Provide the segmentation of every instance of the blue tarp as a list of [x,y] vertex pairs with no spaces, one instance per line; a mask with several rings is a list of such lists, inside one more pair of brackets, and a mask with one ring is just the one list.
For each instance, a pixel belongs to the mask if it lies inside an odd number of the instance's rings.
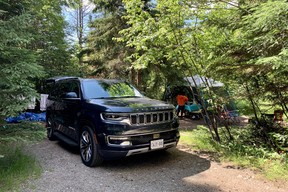
[[45,122],[46,120],[46,114],[45,112],[41,113],[24,112],[19,115],[15,117],[8,117],[4,120],[8,123],[18,123],[22,121],[41,121]]

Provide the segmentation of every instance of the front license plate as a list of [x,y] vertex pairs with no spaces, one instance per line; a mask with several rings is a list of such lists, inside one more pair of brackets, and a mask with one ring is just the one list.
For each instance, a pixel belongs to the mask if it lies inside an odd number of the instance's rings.
[[159,149],[164,147],[164,140],[162,139],[158,139],[160,140],[152,140],[150,144],[150,148],[153,149]]

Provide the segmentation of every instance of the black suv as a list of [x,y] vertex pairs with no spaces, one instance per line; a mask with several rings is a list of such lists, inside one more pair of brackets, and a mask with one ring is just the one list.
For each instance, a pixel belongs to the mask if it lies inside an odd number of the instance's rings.
[[177,145],[179,138],[178,128],[179,124],[174,111],[174,106],[163,102],[145,97],[140,92],[127,82],[118,80],[90,79],[84,79],[76,77],[58,77],[49,79],[46,82],[50,88],[47,104],[46,119],[47,135],[50,140],[57,138],[71,145],[79,146],[81,158],[84,164],[88,166],[96,166],[101,164],[103,160],[108,160],[156,150],[166,149]]

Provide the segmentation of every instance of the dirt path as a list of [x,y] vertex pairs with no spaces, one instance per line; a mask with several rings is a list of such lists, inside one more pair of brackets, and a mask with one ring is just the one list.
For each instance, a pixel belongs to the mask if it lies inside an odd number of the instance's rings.
[[[220,191],[227,192],[231,191],[248,192],[287,192],[288,188],[283,186],[281,188],[274,183],[262,180],[251,171],[238,169],[231,166],[216,163],[203,156],[199,156],[188,148],[182,146],[163,152],[149,153],[131,157],[116,161],[106,162],[101,167],[91,168],[84,166],[82,163],[77,149],[69,147],[60,142],[44,140],[28,149],[39,161],[43,169],[43,175],[38,179],[29,181],[23,185],[20,191],[27,192],[35,191],[44,192],[76,192],[81,191],[90,192],[108,192],[113,191],[122,192],[141,192],[194,192],[212,192]],[[191,128],[195,122],[191,122],[182,120],[180,124],[184,127],[185,122]]]

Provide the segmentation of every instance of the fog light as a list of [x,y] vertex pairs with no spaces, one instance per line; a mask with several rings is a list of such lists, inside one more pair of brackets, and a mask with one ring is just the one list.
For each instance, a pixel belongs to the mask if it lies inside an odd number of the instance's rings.
[[114,140],[114,141],[118,140],[119,141],[127,140],[130,138],[128,137],[114,137],[110,136],[109,139],[110,140]]
[[132,142],[130,140],[132,139],[128,136],[108,136],[107,141],[109,145],[118,146],[132,146]]
[[132,145],[131,141],[124,141],[119,145],[124,146],[131,146]]

